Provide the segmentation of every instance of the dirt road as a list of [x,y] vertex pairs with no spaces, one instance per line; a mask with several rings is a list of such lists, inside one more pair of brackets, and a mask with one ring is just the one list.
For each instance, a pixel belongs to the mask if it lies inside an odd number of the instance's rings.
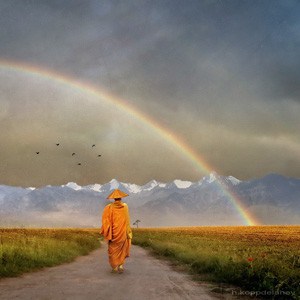
[[219,299],[211,293],[208,286],[192,281],[189,275],[176,271],[165,261],[159,260],[148,254],[147,251],[137,246],[132,246],[131,257],[127,259],[125,266],[125,272],[122,274],[112,274],[108,262],[105,243],[101,248],[91,253],[90,255],[77,258],[74,262],[23,275],[17,278],[9,278],[0,280],[0,299],[45,300],[89,299],[87,300],[101,299],[118,300],[153,299],[157,300],[162,299],[195,299],[199,300],[214,299]]

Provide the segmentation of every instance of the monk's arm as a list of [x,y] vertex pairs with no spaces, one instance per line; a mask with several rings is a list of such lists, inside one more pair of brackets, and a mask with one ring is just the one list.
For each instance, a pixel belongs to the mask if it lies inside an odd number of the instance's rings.
[[126,228],[127,226],[126,230],[127,236],[128,239],[132,239],[132,231],[130,225],[130,219],[128,206],[126,204]]
[[100,234],[103,235],[106,240],[111,240],[112,238],[112,227],[110,216],[110,205],[109,205],[104,208],[104,209],[102,217],[102,225],[101,229]]

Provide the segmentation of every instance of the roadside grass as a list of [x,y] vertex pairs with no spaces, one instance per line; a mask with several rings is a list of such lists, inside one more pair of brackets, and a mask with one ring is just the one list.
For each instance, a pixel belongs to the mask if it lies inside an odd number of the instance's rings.
[[85,255],[99,247],[101,238],[98,229],[24,229],[0,228],[0,277],[8,277],[17,276],[25,272],[39,269],[73,261],[78,256]]
[[150,249],[156,254],[177,262],[186,265],[191,272],[218,283],[234,284],[249,292],[253,291],[260,295],[269,294],[272,299],[299,299],[300,291],[300,226],[253,226],[249,227],[237,226],[222,227],[148,228],[133,229],[133,243]]

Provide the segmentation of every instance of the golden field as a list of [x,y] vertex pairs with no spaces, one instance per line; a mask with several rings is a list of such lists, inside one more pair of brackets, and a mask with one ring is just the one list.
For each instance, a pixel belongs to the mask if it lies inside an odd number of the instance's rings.
[[[184,227],[162,228],[142,228],[133,230],[133,243],[151,249],[155,253],[178,263],[186,265],[192,273],[200,275],[201,279],[209,280],[220,283],[228,283],[240,287],[244,290],[258,292],[270,291],[273,299],[299,299],[300,291],[300,226],[229,226],[219,227]],[[0,277],[15,276],[24,272],[71,261],[77,256],[86,254],[100,246],[101,237],[98,229],[26,229],[0,228]]]
[[29,271],[51,266],[74,260],[77,256],[86,254],[100,246],[100,238],[99,229],[50,229],[0,228],[0,278],[3,277],[15,276]]
[[271,291],[273,295],[281,295],[282,299],[299,299],[300,291],[300,226],[218,226],[214,227],[184,227],[162,228],[148,228],[134,229],[134,243],[152,249],[155,253],[184,264],[188,266],[193,273],[200,274],[204,278],[219,282],[234,284],[239,286],[248,291]]

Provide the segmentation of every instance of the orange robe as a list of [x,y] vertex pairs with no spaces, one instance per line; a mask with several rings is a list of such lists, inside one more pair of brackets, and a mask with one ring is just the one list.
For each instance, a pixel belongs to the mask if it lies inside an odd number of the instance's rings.
[[108,242],[108,250],[109,262],[113,269],[124,263],[126,257],[129,257],[132,236],[132,232],[130,227],[130,223],[129,212],[127,204],[119,200],[106,206],[103,211],[101,233]]

